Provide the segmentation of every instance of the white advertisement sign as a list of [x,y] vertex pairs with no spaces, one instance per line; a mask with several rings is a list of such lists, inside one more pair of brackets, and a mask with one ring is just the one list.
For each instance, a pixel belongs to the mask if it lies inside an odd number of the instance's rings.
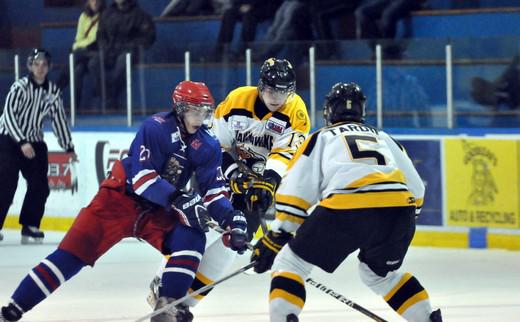
[[[45,132],[45,138],[49,152],[49,184],[51,191],[46,203],[45,216],[62,217],[75,217],[81,208],[87,205],[96,193],[100,183],[115,160],[120,159],[125,156],[134,136],[133,132],[124,133],[118,132],[80,132],[74,131],[72,135],[79,161],[78,163],[72,163],[58,144],[56,139],[52,132]],[[12,205],[9,211],[10,215],[19,215],[26,189],[26,183],[20,173],[18,188]]]

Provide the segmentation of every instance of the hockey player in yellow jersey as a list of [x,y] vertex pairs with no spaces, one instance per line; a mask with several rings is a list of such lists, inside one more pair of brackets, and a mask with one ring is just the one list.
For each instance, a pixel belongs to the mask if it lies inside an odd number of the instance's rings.
[[256,261],[255,271],[259,273],[272,269],[269,302],[271,322],[296,322],[305,302],[305,281],[315,265],[331,274],[352,253],[359,249],[359,271],[362,281],[374,292],[383,297],[390,307],[408,321],[421,322],[442,322],[440,309],[432,310],[428,293],[413,275],[400,270],[406,253],[415,232],[415,218],[422,206],[425,188],[420,177],[402,146],[383,131],[364,124],[366,99],[357,83],[339,83],[334,85],[326,97],[324,105],[324,116],[328,125],[308,137],[292,159],[285,175],[276,193],[276,216],[268,233],[255,244],[252,259]]
[[244,86],[231,91],[225,100],[217,107],[212,130],[216,135],[223,149],[223,171],[230,184],[230,188],[234,195],[233,202],[240,209],[249,214],[250,222],[248,226],[248,233],[251,239],[259,226],[259,217],[272,205],[274,192],[286,170],[288,164],[297,148],[306,138],[310,129],[310,122],[304,102],[295,92],[295,73],[293,67],[287,60],[271,58],[265,61],[261,67],[258,86]]
[[[221,145],[223,153],[222,170],[232,193],[232,201],[235,209],[241,209],[246,214],[248,225],[247,229],[249,241],[253,238],[266,212],[273,204],[275,191],[282,177],[285,173],[290,160],[310,132],[310,121],[305,104],[301,97],[296,92],[296,76],[292,65],[285,59],[268,58],[261,66],[258,86],[243,86],[231,91],[216,109],[212,129]],[[190,291],[195,291],[222,277],[231,267],[236,256],[215,231],[210,231],[207,235],[206,248]],[[149,302],[153,306],[156,298],[161,272],[159,272],[151,285],[152,291],[149,296]],[[208,292],[186,300],[185,304],[195,306]]]

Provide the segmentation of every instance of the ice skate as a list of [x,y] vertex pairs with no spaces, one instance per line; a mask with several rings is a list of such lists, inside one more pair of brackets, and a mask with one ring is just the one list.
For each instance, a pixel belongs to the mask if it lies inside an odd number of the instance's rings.
[[[166,311],[151,318],[150,322],[193,322],[193,314],[189,311],[189,307],[183,304],[179,304]],[[162,308],[175,300],[176,299],[165,297],[159,297],[157,301],[157,306],[156,304],[155,310]]]
[[150,286],[150,291],[147,297],[147,301],[151,308],[155,308],[157,304],[157,301],[159,297],[159,288],[161,284],[161,280],[159,276],[155,276],[153,280],[151,282],[149,288]]
[[4,235],[2,233],[0,229],[0,240],[1,242],[4,238]]
[[43,232],[38,228],[34,226],[23,226],[21,233],[22,234],[21,243],[22,244],[42,244],[43,242],[44,236],[44,232]]
[[442,322],[441,310],[439,309],[438,309],[434,311],[430,314],[430,318],[429,316],[431,322]]
[[22,312],[13,304],[11,303],[7,306],[5,306],[1,308],[0,313],[0,322],[12,322],[20,320],[22,316]]

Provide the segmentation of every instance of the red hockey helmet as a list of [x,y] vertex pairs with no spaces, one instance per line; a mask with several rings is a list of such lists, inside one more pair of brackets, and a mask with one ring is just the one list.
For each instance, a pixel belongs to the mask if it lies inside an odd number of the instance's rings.
[[204,123],[208,125],[211,121],[215,102],[209,89],[204,82],[182,81],[175,88],[172,94],[173,108],[178,116],[178,117],[183,118],[185,113],[190,110],[192,110],[204,118]]
[[179,114],[183,112],[182,108],[187,105],[192,106],[205,106],[213,108],[215,103],[211,93],[209,89],[205,83],[200,82],[186,81],[181,81],[175,88],[172,94],[172,99],[174,104],[174,108]]

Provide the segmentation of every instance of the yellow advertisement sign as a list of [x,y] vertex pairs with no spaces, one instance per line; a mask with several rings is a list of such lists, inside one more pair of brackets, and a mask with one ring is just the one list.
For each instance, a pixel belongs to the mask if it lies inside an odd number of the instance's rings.
[[444,140],[445,154],[445,159],[447,218],[447,225],[459,226],[503,228],[520,228],[519,199],[519,142],[511,140],[461,139],[457,138]]

